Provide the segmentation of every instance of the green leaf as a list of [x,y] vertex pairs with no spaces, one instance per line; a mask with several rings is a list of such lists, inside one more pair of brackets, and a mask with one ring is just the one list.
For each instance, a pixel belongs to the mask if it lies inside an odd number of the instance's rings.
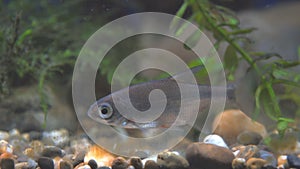
[[250,33],[257,29],[258,28],[247,28],[249,29],[244,29],[236,30],[228,33],[232,34],[230,35],[235,35],[246,34]]
[[278,60],[273,63],[279,67],[283,68],[287,68],[294,67],[300,65],[300,62],[298,61],[293,61],[295,62],[291,61],[282,60]]
[[274,79],[273,82],[273,84],[283,84],[293,86],[300,88],[300,85],[298,81],[296,81],[297,79],[294,81],[283,79]]
[[32,29],[27,29],[26,31],[22,33],[17,41],[17,45],[19,45],[23,43],[24,39],[28,36],[32,34]]
[[234,72],[236,70],[238,63],[238,58],[237,53],[235,49],[232,45],[228,45],[228,46],[225,52],[224,57],[224,64],[226,70],[227,68],[230,72]]
[[256,58],[252,59],[255,61],[264,60],[266,60],[273,57],[282,58],[282,56],[276,53],[272,53],[258,52],[251,52],[250,55]]
[[289,77],[289,72],[287,70],[281,69],[275,69],[274,71],[273,69],[272,75],[277,79],[283,79]]

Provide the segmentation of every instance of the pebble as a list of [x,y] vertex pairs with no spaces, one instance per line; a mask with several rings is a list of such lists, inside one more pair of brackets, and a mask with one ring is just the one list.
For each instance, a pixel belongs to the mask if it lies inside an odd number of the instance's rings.
[[75,169],[90,169],[92,168],[88,165],[79,165],[81,166],[76,166]]
[[144,169],[159,169],[159,165],[153,160],[150,160],[146,161],[145,166],[144,164]]
[[232,168],[235,169],[245,169],[246,167],[246,160],[243,158],[235,158],[232,162]]
[[157,159],[157,164],[158,164],[160,168],[165,169],[184,169],[189,167],[189,163],[188,162],[185,158],[181,156],[176,153],[172,152],[162,152],[158,154]]
[[42,139],[45,144],[52,145],[60,147],[62,147],[68,144],[69,142],[69,134],[67,130],[65,129],[61,129],[59,130],[55,130],[47,132],[43,132],[43,139]]
[[267,164],[267,161],[259,158],[249,158],[251,159],[247,160],[246,165],[247,169],[262,169],[264,166],[265,165]]
[[6,141],[4,140],[0,140],[0,154],[8,152],[6,153],[13,153],[13,146]]
[[73,166],[77,166],[79,164],[84,162],[84,159],[86,152],[82,151],[78,153],[75,157],[73,163],[72,161]]
[[90,146],[91,148],[91,143],[89,142],[87,138],[83,137],[85,138],[81,138],[77,140],[72,140],[70,143],[71,150],[72,148],[75,152],[75,154],[81,152],[88,152],[89,148]]
[[135,169],[143,169],[143,164],[141,158],[137,157],[130,157],[129,161],[129,165],[133,166]]
[[73,165],[69,162],[67,161],[61,161],[59,164],[59,169],[73,169]]
[[112,169],[127,169],[129,166],[128,162],[122,157],[118,157],[114,159],[111,166]]
[[214,134],[213,135],[209,135],[204,138],[203,142],[206,143],[212,144],[223,147],[228,149],[228,147],[226,143],[224,142],[223,138],[218,135]]
[[237,136],[237,142],[244,145],[258,145],[262,140],[262,136],[256,132],[250,131],[245,131],[241,133]]
[[103,167],[99,167],[96,169],[110,169],[112,168],[105,166],[101,166]]
[[27,162],[21,162],[16,164],[15,165],[15,169],[28,169],[31,167],[29,167]]
[[277,162],[278,160],[278,166],[287,164],[287,155],[281,155],[279,156]]
[[2,153],[0,156],[0,159],[7,158],[9,158],[14,159],[16,156],[10,153],[4,152],[6,153]]
[[19,130],[14,128],[15,129],[10,130],[9,133],[10,137],[16,137],[17,138],[21,136],[20,133],[20,131]]
[[236,158],[243,158],[247,161],[249,159],[253,157],[258,158],[260,157],[259,149],[260,150],[257,146],[253,145],[250,145],[246,146],[241,146],[233,148],[233,150],[239,151],[238,152],[236,156]]
[[269,166],[273,168],[276,168],[278,163],[277,160],[274,155],[270,152],[263,150],[259,150],[259,157],[262,159],[266,160],[267,164],[266,162],[266,166]]
[[287,161],[290,168],[295,168],[300,169],[300,161],[299,157],[298,157],[294,154],[291,154],[287,155]]
[[152,161],[157,162],[157,155],[153,155],[151,156],[146,158],[142,160],[143,165],[145,166],[145,163],[148,161]]
[[38,164],[35,160],[29,159],[28,159],[27,163],[29,168],[32,169],[30,168],[35,169],[36,168]]
[[54,169],[54,163],[52,159],[47,157],[40,157],[38,160],[38,166],[42,169]]
[[14,160],[9,158],[3,158],[2,160],[1,158],[0,164],[0,168],[3,169],[14,169],[15,167]]
[[251,131],[255,132],[259,134],[264,138],[267,134],[267,132],[265,128],[262,124],[259,123],[254,121],[246,115],[246,114],[239,110],[231,109],[233,110],[227,110],[221,113],[214,119],[213,126],[213,133],[218,135],[222,137],[229,146],[236,143],[238,135],[245,131]]
[[284,136],[283,137],[281,136],[277,133],[272,133],[270,136],[271,139],[270,140],[269,144],[268,144],[271,150],[277,154],[292,154],[297,152],[297,150],[300,151],[297,148],[299,143],[298,144],[297,138],[297,134],[293,132],[286,132]]
[[4,131],[0,131],[0,140],[8,140],[9,136],[8,132]]
[[36,131],[31,131],[30,133],[29,131],[29,136],[30,140],[41,140],[43,136],[44,135],[40,132]]
[[190,167],[190,169],[212,169],[214,168],[231,169],[232,163],[234,156],[232,152],[228,149],[218,146],[212,144],[200,143],[191,143],[186,150],[186,158],[189,163]]
[[42,156],[51,158],[58,157],[63,157],[65,155],[65,151],[55,146],[45,146],[41,154]]
[[21,162],[16,164],[15,167],[17,169],[35,169],[36,168],[38,164],[33,160],[30,159],[26,162]]
[[91,159],[92,160],[89,160],[88,164],[91,168],[92,169],[97,169],[98,165],[97,167],[97,162],[95,160]]

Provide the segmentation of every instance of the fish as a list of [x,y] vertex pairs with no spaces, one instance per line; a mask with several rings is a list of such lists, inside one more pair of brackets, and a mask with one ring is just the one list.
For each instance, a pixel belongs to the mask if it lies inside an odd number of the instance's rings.
[[[167,100],[164,111],[160,115],[158,118],[148,122],[137,122],[131,119],[130,116],[131,112],[126,112],[126,109],[122,110],[123,112],[119,112],[114,103],[112,94],[121,105],[123,102],[123,96],[127,90],[123,89],[113,92],[113,93],[101,98],[91,105],[87,113],[90,118],[100,123],[116,127],[127,129],[139,129],[162,128],[168,128],[173,125],[179,114],[181,102],[181,97],[178,81],[176,81],[176,77],[181,76],[185,76],[185,72],[167,78],[145,82],[129,86],[129,93],[131,104],[138,110],[143,111],[148,110],[151,106],[148,97],[151,91],[158,89],[164,92]],[[184,98],[184,106],[182,109],[186,116],[187,117],[175,122],[177,126],[183,126],[191,123],[188,121],[194,113],[198,113],[197,119],[201,118],[197,128],[203,127],[208,111],[210,107],[212,96],[212,89],[217,90],[222,90],[222,87],[203,84],[191,84],[183,82],[179,82],[180,84],[187,88],[193,88],[197,87],[199,89],[200,101],[198,97],[194,97]],[[227,85],[226,90],[226,100],[235,100],[235,85]],[[189,69],[194,73],[204,68],[202,65]],[[199,107],[195,106],[197,102],[201,102]],[[218,99],[225,96],[217,96]],[[191,96],[195,96],[195,93],[191,94]],[[156,100],[156,102],[161,102],[161,100]],[[124,112],[127,115],[124,118]]]

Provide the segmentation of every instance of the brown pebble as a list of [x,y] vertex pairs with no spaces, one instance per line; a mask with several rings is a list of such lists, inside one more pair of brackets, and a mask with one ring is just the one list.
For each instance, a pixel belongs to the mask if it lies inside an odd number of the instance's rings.
[[0,168],[3,169],[15,169],[14,162],[14,160],[9,158],[3,158],[2,160],[1,158],[0,164]]
[[150,160],[146,161],[144,168],[145,169],[159,169],[159,165],[154,161],[153,160]]
[[227,110],[219,114],[214,120],[213,124],[213,128],[214,134],[220,135],[229,146],[236,143],[237,142],[237,138],[239,134],[245,131],[252,131],[257,133],[264,137],[267,135],[267,132],[264,126],[264,125],[254,121],[244,113],[242,111],[233,109],[234,110]]
[[265,164],[267,164],[266,160],[265,160],[258,158],[250,158],[246,163],[247,169],[261,169],[263,168]]
[[142,169],[143,168],[143,164],[140,158],[138,157],[131,157],[129,160],[129,165],[131,165],[136,169]]
[[162,152],[158,154],[157,159],[157,164],[161,167],[159,168],[166,169],[184,169],[189,167],[189,164],[187,160],[181,156],[176,154],[177,153],[169,152]]
[[234,158],[235,158],[233,154],[229,149],[211,144],[201,143],[197,142],[199,143],[193,143],[189,145],[186,151],[186,158],[188,161],[190,165],[190,169],[231,169],[232,167],[232,162]]
[[126,160],[122,157],[118,157],[114,159],[111,166],[112,169],[126,169],[130,166],[129,165]]
[[59,169],[73,169],[73,165],[69,162],[67,161],[61,161],[59,164],[60,168],[59,166]]

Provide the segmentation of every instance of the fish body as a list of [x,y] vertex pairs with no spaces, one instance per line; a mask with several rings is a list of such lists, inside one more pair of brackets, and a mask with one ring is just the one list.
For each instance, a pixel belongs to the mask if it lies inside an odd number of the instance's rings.
[[[198,113],[198,118],[205,119],[212,100],[212,89],[217,90],[217,98],[221,98],[225,96],[221,93],[218,97],[218,90],[222,90],[222,87],[213,87],[209,85],[204,85],[181,83],[172,78],[167,78],[165,79],[157,80],[129,86],[129,96],[132,106],[136,109],[142,112],[148,110],[151,106],[152,103],[149,102],[149,95],[151,91],[158,89],[164,92],[167,101],[164,110],[160,115],[160,116],[151,121],[143,123],[134,121],[134,117],[130,116],[131,112],[126,109],[128,102],[124,102],[124,98],[123,96],[128,90],[122,89],[100,99],[93,104],[88,111],[88,116],[98,122],[109,125],[128,129],[139,128],[137,129],[160,128],[168,128],[173,125],[178,116],[180,111],[184,112],[183,118],[178,121],[177,120],[175,125],[184,125],[189,124],[191,119],[195,112]],[[182,98],[180,92],[179,83],[186,88],[198,88],[199,93],[190,93],[190,97]],[[232,84],[226,87],[226,100],[234,100],[234,92],[235,88]],[[115,106],[114,101],[124,105],[125,108],[119,111]],[[163,102],[159,98],[153,101],[156,103]],[[181,108],[182,99],[184,99],[184,106]],[[200,122],[200,126],[204,126],[204,121]],[[193,105],[199,105],[196,103],[200,103],[199,107]],[[115,99],[113,101],[113,94]],[[190,92],[194,92],[192,89]]]

